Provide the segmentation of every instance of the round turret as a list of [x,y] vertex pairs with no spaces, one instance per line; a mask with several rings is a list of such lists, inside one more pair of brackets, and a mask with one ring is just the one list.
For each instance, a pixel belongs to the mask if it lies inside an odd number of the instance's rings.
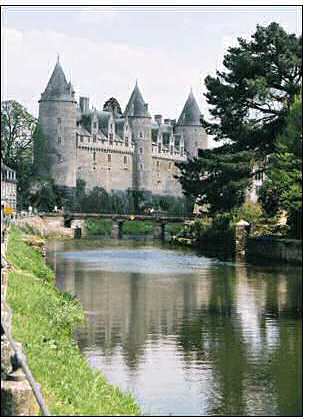
[[132,130],[132,141],[135,146],[134,157],[133,162],[134,166],[133,171],[133,188],[138,191],[142,191],[147,194],[151,194],[152,190],[152,150],[151,127],[151,117],[148,111],[148,105],[145,103],[137,84],[136,84],[125,111],[125,115],[128,119]]
[[203,116],[200,111],[199,107],[193,94],[192,89],[185,104],[181,114],[175,127],[176,134],[183,135],[185,149],[189,157],[197,157],[199,149],[208,149],[208,141],[206,132],[204,128],[201,123]]
[[71,189],[76,187],[76,131],[77,109],[73,88],[70,82],[68,83],[58,59],[54,70],[46,88],[42,94],[39,103],[39,123],[44,134],[47,140],[48,150],[49,173],[54,180],[56,185],[65,189]]

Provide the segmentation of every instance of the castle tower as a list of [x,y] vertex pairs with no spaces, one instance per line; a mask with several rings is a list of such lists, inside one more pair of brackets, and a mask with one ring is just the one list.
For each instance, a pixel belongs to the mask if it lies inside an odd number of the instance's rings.
[[198,149],[206,149],[208,146],[208,142],[207,135],[200,121],[203,116],[200,111],[199,107],[193,94],[192,90],[191,90],[175,128],[176,135],[177,134],[183,135],[185,149],[189,158],[198,156]]
[[68,83],[58,58],[53,72],[45,90],[41,95],[39,102],[39,123],[47,141],[49,169],[50,176],[54,179],[56,185],[64,189],[64,192],[72,192],[76,185],[76,131],[77,109],[73,88],[70,82]]
[[132,93],[124,113],[128,119],[132,132],[132,142],[134,143],[133,176],[133,189],[137,191],[142,191],[147,194],[151,194],[152,190],[152,150],[151,127],[151,117],[148,111],[148,105],[145,103],[137,83]]

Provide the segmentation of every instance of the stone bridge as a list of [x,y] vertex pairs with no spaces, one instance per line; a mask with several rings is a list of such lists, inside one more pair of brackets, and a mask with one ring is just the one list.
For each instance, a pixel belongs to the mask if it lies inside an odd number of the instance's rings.
[[118,239],[122,238],[122,230],[124,222],[129,221],[151,221],[154,225],[154,229],[153,233],[154,239],[165,240],[166,230],[165,228],[168,223],[183,223],[191,218],[179,217],[174,217],[156,214],[152,215],[135,215],[113,214],[91,213],[66,213],[62,215],[58,213],[46,213],[40,215],[42,218],[46,219],[50,222],[54,220],[60,222],[65,227],[74,229],[75,233],[75,237],[80,237],[85,234],[85,220],[90,218],[95,219],[103,219],[112,221],[112,228],[111,237],[114,239]]

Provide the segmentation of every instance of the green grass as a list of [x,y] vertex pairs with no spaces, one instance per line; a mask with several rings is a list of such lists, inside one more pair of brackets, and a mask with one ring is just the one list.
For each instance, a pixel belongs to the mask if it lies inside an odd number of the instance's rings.
[[152,222],[142,221],[125,221],[123,225],[123,231],[122,229],[123,234],[134,235],[145,235],[150,234],[152,233],[154,228]]
[[184,227],[184,224],[180,223],[171,223],[166,225],[166,232],[170,233],[171,235],[175,235],[180,232],[181,232]]
[[72,337],[74,327],[84,319],[83,311],[78,301],[66,293],[62,293],[54,286],[53,273],[45,264],[41,255],[23,242],[23,237],[20,231],[13,227],[10,232],[7,257],[16,270],[9,273],[8,301],[13,311],[13,335],[16,340],[22,343],[30,367],[35,378],[40,384],[47,403],[52,415],[138,415],[140,411],[137,404],[131,395],[122,393],[118,388],[108,384],[103,375],[90,367]]
[[106,235],[110,236],[111,235],[112,225],[112,221],[110,220],[101,219],[101,220],[89,218],[90,219],[86,219],[86,224],[87,234],[92,235]]
[[16,269],[23,270],[30,272],[35,276],[39,278],[44,280],[51,281],[54,279],[54,274],[52,270],[46,265],[39,251],[32,248],[23,241],[23,236],[22,232],[18,229],[16,227],[12,226],[10,230],[8,246],[7,251],[7,257],[9,261]]

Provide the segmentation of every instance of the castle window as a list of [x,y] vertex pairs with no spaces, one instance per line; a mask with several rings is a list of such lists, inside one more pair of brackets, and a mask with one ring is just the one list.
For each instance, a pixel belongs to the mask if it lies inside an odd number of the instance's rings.
[[93,129],[97,129],[97,123],[95,121],[93,124]]
[[169,169],[171,169],[172,165],[171,161],[170,163],[169,161],[168,168]]
[[57,118],[57,121],[58,125],[61,125],[61,118]]
[[83,142],[83,136],[80,136],[80,141]]
[[127,169],[128,165],[128,159],[126,155],[124,157],[124,165]]
[[88,137],[88,142],[90,142],[90,137]]
[[111,162],[111,154],[108,154],[108,162]]
[[110,126],[110,130],[113,130],[113,124],[111,122]]
[[109,135],[109,141],[111,145],[113,141],[113,135],[111,132]]
[[61,137],[58,137],[58,144],[61,144]]
[[170,153],[173,154],[173,146],[171,146],[170,149]]
[[185,154],[184,153],[184,148],[182,146],[180,150],[181,155]]
[[143,134],[144,133],[140,132],[140,138],[143,138]]
[[143,152],[143,148],[140,148],[139,151],[141,155]]
[[93,159],[95,162],[96,158],[96,152],[94,150],[93,155]]
[[143,169],[143,164],[140,164],[140,169],[144,170]]
[[156,161],[156,165],[158,169],[160,166],[160,162],[158,161]]
[[161,144],[162,143],[158,144],[158,153],[161,153]]
[[128,137],[125,137],[125,146],[128,147],[129,142],[128,141]]
[[93,138],[93,142],[96,142],[96,135],[94,133]]

